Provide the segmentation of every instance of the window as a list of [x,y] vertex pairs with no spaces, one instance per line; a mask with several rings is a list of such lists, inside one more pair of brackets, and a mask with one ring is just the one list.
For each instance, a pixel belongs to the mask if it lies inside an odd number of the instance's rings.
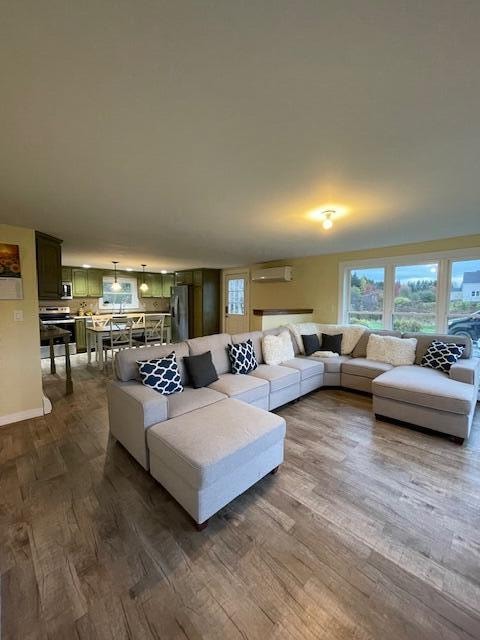
[[436,329],[437,284],[438,264],[424,264],[395,266],[394,285],[393,318],[392,324],[393,329],[404,332],[417,332],[434,333]]
[[348,275],[349,287],[347,317],[347,322],[353,324],[361,324],[373,329],[383,327],[383,313],[385,268],[367,268],[365,269],[354,269],[350,270]]
[[244,278],[229,278],[228,283],[228,288],[227,313],[230,315],[245,315],[245,283]]
[[480,355],[479,341],[480,337],[480,259],[476,260],[455,260],[451,262],[448,303],[448,312],[447,321],[449,334],[470,336],[473,341],[475,354]]
[[340,277],[341,287],[339,303],[339,321],[362,324],[370,328],[387,328],[404,332],[445,333],[471,336],[475,353],[480,354],[480,249],[447,251],[441,253],[387,258],[340,264]]
[[110,310],[113,312],[118,312],[121,310],[138,310],[139,305],[137,286],[137,279],[118,276],[117,281],[122,287],[119,292],[112,291],[112,285],[114,281],[114,276],[103,276],[103,296],[99,301],[99,306],[101,309]]

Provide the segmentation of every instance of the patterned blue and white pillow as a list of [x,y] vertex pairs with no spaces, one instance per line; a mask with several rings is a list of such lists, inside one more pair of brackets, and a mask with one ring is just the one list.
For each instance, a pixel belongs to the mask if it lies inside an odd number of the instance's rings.
[[421,366],[440,370],[446,373],[448,373],[452,365],[456,363],[458,359],[462,356],[465,346],[460,344],[452,343],[446,343],[434,340],[423,357],[421,362]]
[[247,374],[256,369],[258,365],[255,355],[252,341],[250,339],[245,342],[233,345],[231,344],[227,345],[228,353],[230,360],[232,373],[237,374]]
[[168,395],[184,391],[174,351],[168,355],[162,358],[142,361],[137,361],[142,384],[151,388],[163,395]]

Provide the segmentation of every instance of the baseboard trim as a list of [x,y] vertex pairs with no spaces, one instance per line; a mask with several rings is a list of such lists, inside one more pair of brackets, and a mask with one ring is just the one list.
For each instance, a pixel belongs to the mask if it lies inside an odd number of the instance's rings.
[[0,427],[13,423],[33,418],[40,417],[44,415],[44,410],[43,406],[40,407],[16,413],[0,416]]

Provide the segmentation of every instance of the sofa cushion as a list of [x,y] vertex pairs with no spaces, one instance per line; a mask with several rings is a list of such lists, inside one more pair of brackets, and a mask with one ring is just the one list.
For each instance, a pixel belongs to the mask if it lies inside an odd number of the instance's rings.
[[188,347],[190,351],[190,355],[197,355],[205,353],[207,351],[211,351],[212,356],[212,360],[218,375],[230,372],[230,361],[227,352],[227,345],[232,343],[229,334],[215,334],[208,336],[191,339],[187,341]]
[[362,358],[367,358],[367,347],[369,339],[372,334],[376,335],[398,337],[398,338],[402,337],[402,333],[400,331],[380,330],[366,330],[362,335],[358,341],[351,354],[355,358],[359,357]]
[[464,336],[460,336],[441,334],[404,333],[402,337],[405,338],[417,338],[417,346],[415,364],[420,365],[423,357],[425,354],[428,348],[434,340],[464,345],[465,347],[464,351],[460,359],[469,359],[472,355],[472,342],[471,338]]
[[319,363],[323,363],[325,373],[339,373],[341,369],[342,363],[350,361],[351,357],[348,355],[343,355],[326,358],[326,357],[309,356],[309,358]]
[[196,389],[189,387],[185,387],[183,393],[171,395],[167,399],[167,403],[168,419],[187,413],[220,401],[226,399],[226,395],[205,387]]
[[231,399],[227,399],[152,427],[147,433],[147,440],[150,452],[192,487],[200,489],[215,483],[234,470],[238,469],[285,438],[285,421],[282,417]]
[[332,334],[321,333],[321,351],[329,351],[340,355],[342,352],[342,345],[343,335],[342,333],[331,335]]
[[182,383],[185,385],[188,381],[186,370],[183,361],[183,357],[189,355],[189,350],[186,342],[181,342],[167,345],[151,346],[124,349],[120,351],[115,355],[114,366],[115,374],[117,379],[124,382],[131,380],[140,380],[137,361],[161,358],[168,356],[174,350]]
[[265,380],[248,375],[226,373],[219,376],[218,380],[210,385],[209,388],[242,401],[249,403],[265,398],[269,393],[269,383]]
[[210,350],[202,354],[187,356],[183,359],[192,385],[195,388],[201,388],[207,386],[218,379],[217,373],[212,361],[212,356]]
[[174,351],[164,358],[137,361],[140,376],[142,384],[153,389],[163,395],[169,395],[182,392],[183,388]]
[[448,373],[452,365],[456,363],[461,356],[465,348],[463,345],[452,343],[446,343],[434,340],[423,357],[421,362],[421,366],[439,370]]
[[273,392],[291,386],[300,381],[300,376],[299,372],[291,368],[278,365],[267,365],[263,364],[258,366],[250,375],[267,381],[270,383],[270,390]]
[[262,364],[264,363],[262,351],[262,341],[263,333],[260,331],[254,331],[250,332],[232,335],[231,340],[233,344],[239,344],[244,342],[248,340],[252,341],[256,359],[258,364]]
[[231,372],[235,374],[247,374],[256,369],[258,365],[252,341],[249,339],[245,341],[237,344],[227,345],[227,350],[231,364]]
[[289,332],[286,328],[277,335],[264,335],[262,342],[262,349],[265,362],[269,365],[278,365],[285,361],[293,358],[294,354],[290,331]]
[[308,335],[302,334],[301,336],[303,344],[304,350],[305,355],[310,355],[315,352],[320,350],[320,339],[317,333],[312,334],[306,334]]
[[476,390],[472,385],[450,379],[448,375],[437,370],[429,369],[415,365],[396,367],[378,376],[372,383],[372,390],[374,395],[412,404],[464,415],[469,415]]
[[319,361],[303,357],[297,357],[282,363],[282,366],[287,367],[291,367],[298,370],[300,373],[302,381],[313,377],[317,375],[323,374],[324,370],[324,363]]
[[367,359],[374,361],[384,362],[395,366],[406,365],[413,365],[415,360],[415,356],[417,341],[415,338],[401,338],[390,336],[383,336],[372,334],[369,339],[367,347]]
[[360,376],[372,379],[385,372],[393,368],[392,364],[367,359],[365,358],[351,358],[351,359],[343,363],[341,369],[342,373]]

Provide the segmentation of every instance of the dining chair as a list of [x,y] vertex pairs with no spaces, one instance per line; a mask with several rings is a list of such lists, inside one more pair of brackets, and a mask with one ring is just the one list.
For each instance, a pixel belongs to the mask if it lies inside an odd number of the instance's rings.
[[133,322],[131,318],[125,317],[117,317],[112,316],[108,322],[108,335],[103,338],[104,362],[108,363],[108,355],[111,350],[111,357],[113,363],[114,352],[127,348],[132,347],[132,330]]
[[142,337],[133,340],[137,345],[159,344],[164,344],[164,332],[165,314],[149,314],[144,317],[144,332]]
[[[92,329],[103,330],[107,330],[110,321],[113,315],[109,314],[103,314],[105,315],[97,316],[93,315],[89,317],[92,324]],[[98,363],[99,358],[99,354],[97,350],[97,344],[96,339],[94,343],[95,351],[95,359]]]

